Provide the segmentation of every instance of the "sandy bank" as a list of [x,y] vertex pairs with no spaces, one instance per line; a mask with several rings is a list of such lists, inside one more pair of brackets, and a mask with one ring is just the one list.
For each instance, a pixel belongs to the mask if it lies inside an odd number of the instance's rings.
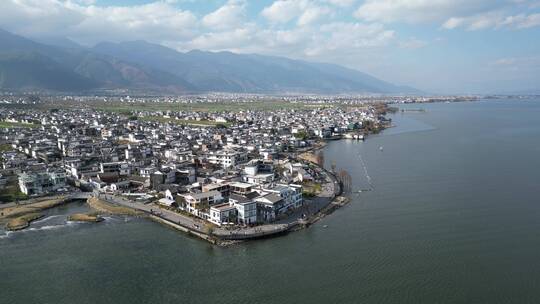
[[68,218],[69,221],[86,222],[99,222],[103,221],[103,218],[97,215],[89,214],[72,214],[74,215],[70,215]]
[[7,226],[6,224],[6,229],[12,231],[21,230],[27,228],[30,224],[31,222],[40,218],[44,216],[38,213],[31,213],[18,217],[14,218],[8,221]]
[[3,219],[19,217],[27,214],[39,212],[48,209],[64,204],[66,201],[64,197],[54,198],[56,199],[45,200],[33,203],[21,205],[5,208],[0,210],[0,220]]

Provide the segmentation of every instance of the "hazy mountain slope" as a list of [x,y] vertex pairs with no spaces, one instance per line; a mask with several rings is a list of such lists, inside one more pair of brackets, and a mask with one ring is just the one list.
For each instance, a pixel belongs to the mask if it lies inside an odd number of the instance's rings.
[[[220,91],[225,92],[282,93],[315,93],[328,94],[351,93],[416,93],[414,89],[396,86],[358,71],[331,64],[314,63],[284,58],[251,54],[237,54],[229,52],[215,52],[193,51],[184,53],[162,46],[140,41],[117,43],[101,43],[90,49],[78,46],[66,40],[58,39],[52,42],[55,46],[40,43],[0,30],[0,53],[6,55],[2,61],[2,86],[8,85],[12,88],[32,88],[62,91],[71,91],[79,89],[135,89],[142,91],[165,93],[178,93]],[[30,53],[35,57],[21,56]]]
[[65,91],[77,91],[88,90],[97,87],[97,83],[78,74],[69,70],[47,57],[35,52],[21,52],[16,54],[11,53],[7,54],[0,54],[0,87],[12,89],[27,88],[27,89],[44,88],[52,90]]
[[[83,48],[63,48],[43,44],[0,30],[0,53],[6,55],[3,62],[4,70],[10,69],[11,73],[4,73],[4,83],[10,83],[14,85],[20,83],[25,83],[24,88],[31,88],[62,91],[70,91],[74,88],[129,88],[146,89],[155,91],[164,90],[177,93],[193,91],[191,85],[182,79],[172,74],[126,62],[106,55],[93,53]],[[60,77],[60,69],[64,72],[70,72],[72,81],[66,83],[66,87],[62,87],[61,83],[53,78]],[[29,53],[40,54],[40,61],[14,60],[20,55]],[[49,75],[52,79],[48,82],[36,81],[36,78],[43,79],[47,76],[38,74],[49,70],[54,63],[56,65],[54,69],[57,73]],[[28,65],[33,61],[37,66],[34,72]],[[48,70],[40,63],[47,61]],[[81,82],[77,85],[73,84],[77,81]],[[53,86],[52,83],[59,84]]]
[[411,92],[416,90],[404,87],[399,87],[375,78],[361,72],[330,64],[313,63],[279,57],[237,54],[226,52],[216,52],[193,51],[183,53],[158,45],[140,41],[119,43],[100,43],[91,49],[96,52],[164,70],[179,76],[203,91],[260,92],[301,92],[324,93],[358,93],[362,92],[385,93]]

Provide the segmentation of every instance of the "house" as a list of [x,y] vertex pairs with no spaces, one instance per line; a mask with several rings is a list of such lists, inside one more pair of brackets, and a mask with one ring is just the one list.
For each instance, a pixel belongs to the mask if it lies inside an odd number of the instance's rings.
[[204,192],[215,191],[219,191],[224,198],[228,198],[229,197],[230,189],[230,184],[225,182],[221,183],[215,183],[207,184],[202,186],[202,191]]
[[237,223],[239,224],[248,225],[257,224],[257,204],[254,199],[259,195],[255,192],[251,192],[246,195],[231,194],[229,198],[229,203],[236,208],[237,212]]
[[247,194],[252,192],[253,186],[252,184],[237,182],[235,182],[230,184],[230,192],[233,193],[240,195],[247,195]]
[[262,190],[263,193],[272,193],[278,195],[282,200],[283,198],[283,203],[280,207],[276,209],[277,214],[281,214],[293,209],[300,207],[303,203],[302,188],[300,185],[290,184],[291,185],[283,184],[275,184],[267,187],[263,187]]
[[160,199],[158,202],[159,204],[164,206],[169,207],[173,206],[175,204],[175,200],[171,190],[167,189],[165,192],[165,197]]
[[219,191],[208,191],[210,192],[190,193],[181,195],[184,199],[186,203],[185,210],[196,216],[200,217],[207,220],[210,216],[206,213],[211,206],[221,203],[223,201],[223,197]]
[[283,198],[278,195],[274,193],[269,193],[262,196],[258,197],[254,200],[257,204],[257,214],[259,222],[273,222],[281,212],[279,211],[283,210],[284,202]]
[[243,152],[234,151],[230,150],[223,150],[219,151],[213,151],[209,152],[205,155],[206,157],[206,161],[212,164],[220,165],[224,168],[228,168],[236,166],[239,163],[243,162],[247,160],[247,154]]
[[18,179],[20,191],[27,195],[39,195],[44,194],[55,191],[62,188],[66,186],[66,178],[64,172],[50,172],[46,171],[44,172],[34,172],[24,173],[20,174]]
[[244,171],[242,175],[242,180],[247,183],[254,184],[265,184],[270,183],[274,181],[275,175],[273,171],[273,165],[261,162],[249,162],[251,163],[245,166]]
[[228,203],[220,204],[210,207],[210,217],[209,221],[219,226],[226,223],[237,223],[237,211],[236,207]]
[[131,173],[131,169],[129,164],[125,162],[109,162],[107,163],[100,163],[100,172],[103,173],[117,173],[120,175],[128,175]]

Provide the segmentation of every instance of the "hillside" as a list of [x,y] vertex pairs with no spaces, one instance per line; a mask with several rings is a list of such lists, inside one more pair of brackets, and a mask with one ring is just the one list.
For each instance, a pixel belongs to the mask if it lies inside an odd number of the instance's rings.
[[216,92],[269,93],[315,93],[322,94],[367,93],[395,94],[400,93],[418,93],[415,89],[397,86],[361,72],[336,65],[310,62],[285,58],[252,54],[237,54],[229,52],[209,52],[196,50],[184,53],[163,46],[140,41],[113,43],[100,43],[92,48],[85,48],[65,39],[47,39],[48,44],[41,43],[0,30],[0,88],[17,89],[36,89],[71,92],[108,89],[123,89],[168,94]]

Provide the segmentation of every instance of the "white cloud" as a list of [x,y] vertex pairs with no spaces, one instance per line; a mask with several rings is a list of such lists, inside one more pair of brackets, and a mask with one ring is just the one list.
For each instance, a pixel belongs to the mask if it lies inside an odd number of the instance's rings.
[[92,43],[105,40],[123,40],[146,39],[155,41],[164,40],[183,39],[194,34],[193,30],[197,23],[197,19],[191,12],[178,9],[165,2],[155,2],[141,5],[127,6],[106,6],[86,5],[71,1],[49,0],[5,0],[0,2],[0,27],[20,34],[35,36],[42,34],[64,36],[71,37],[79,42]]
[[453,29],[459,27],[463,25],[465,21],[464,18],[454,17],[453,17],[449,19],[444,23],[443,23],[442,27],[446,29]]
[[488,29],[499,29],[504,28],[521,29],[532,28],[530,27],[540,26],[540,14],[529,14],[507,15],[501,11],[496,11],[465,17],[452,17],[442,24],[442,28],[447,29],[465,28],[467,30],[472,31]]
[[387,30],[380,24],[347,23],[339,22],[327,24],[320,26],[320,33],[316,40],[306,51],[306,55],[313,56],[322,56],[332,52],[350,52],[356,50],[382,47],[387,45],[392,42],[395,36],[395,32],[391,30]]
[[226,29],[230,28],[237,27],[245,20],[246,16],[246,5],[245,1],[241,0],[229,0],[227,3],[215,11],[205,16],[202,20],[203,24],[208,27],[213,28],[217,28]]
[[333,12],[330,8],[322,6],[311,6],[307,8],[306,8],[304,12],[302,14],[298,19],[297,23],[299,26],[303,26],[311,24],[324,18],[324,17],[328,18],[329,16],[333,14]]
[[498,5],[505,2],[500,0],[367,0],[354,12],[357,18],[369,21],[392,22],[397,22],[401,21],[413,23],[445,20],[451,17],[480,12]]
[[262,10],[261,15],[269,21],[273,23],[286,23],[297,17],[301,15],[303,10],[307,5],[307,0],[297,0],[299,1],[291,0],[278,0],[273,2],[270,6],[266,7]]
[[509,27],[519,29],[528,28],[540,25],[540,13],[526,13],[535,8],[539,2],[528,0],[367,0],[353,13],[357,18],[373,22],[382,22],[386,23],[397,22],[417,23],[428,22],[441,23],[444,29],[464,28],[471,31],[495,28]]
[[540,13],[535,13],[537,14],[531,14],[529,15],[523,14],[512,16],[510,16],[506,17],[502,23],[502,25],[507,26],[511,26],[520,29],[528,28],[538,26],[540,26]]
[[350,59],[355,58],[365,51],[381,48],[394,42],[395,32],[386,29],[380,24],[372,24],[337,22],[315,26],[301,26],[290,29],[262,28],[253,23],[241,28],[203,34],[190,41],[171,44],[171,46],[182,50],[197,49],[202,49],[218,51],[230,51],[244,53],[258,53],[272,55],[285,55],[294,58],[303,58],[307,56],[320,61],[326,61],[330,58],[348,57]]
[[262,10],[261,15],[266,18],[270,22],[276,24],[284,24],[296,19],[297,19],[297,25],[302,26],[308,25],[325,18],[327,22],[334,14],[334,11],[329,7],[311,0],[278,0]]
[[356,3],[356,0],[326,0],[326,2],[340,7],[349,7]]

